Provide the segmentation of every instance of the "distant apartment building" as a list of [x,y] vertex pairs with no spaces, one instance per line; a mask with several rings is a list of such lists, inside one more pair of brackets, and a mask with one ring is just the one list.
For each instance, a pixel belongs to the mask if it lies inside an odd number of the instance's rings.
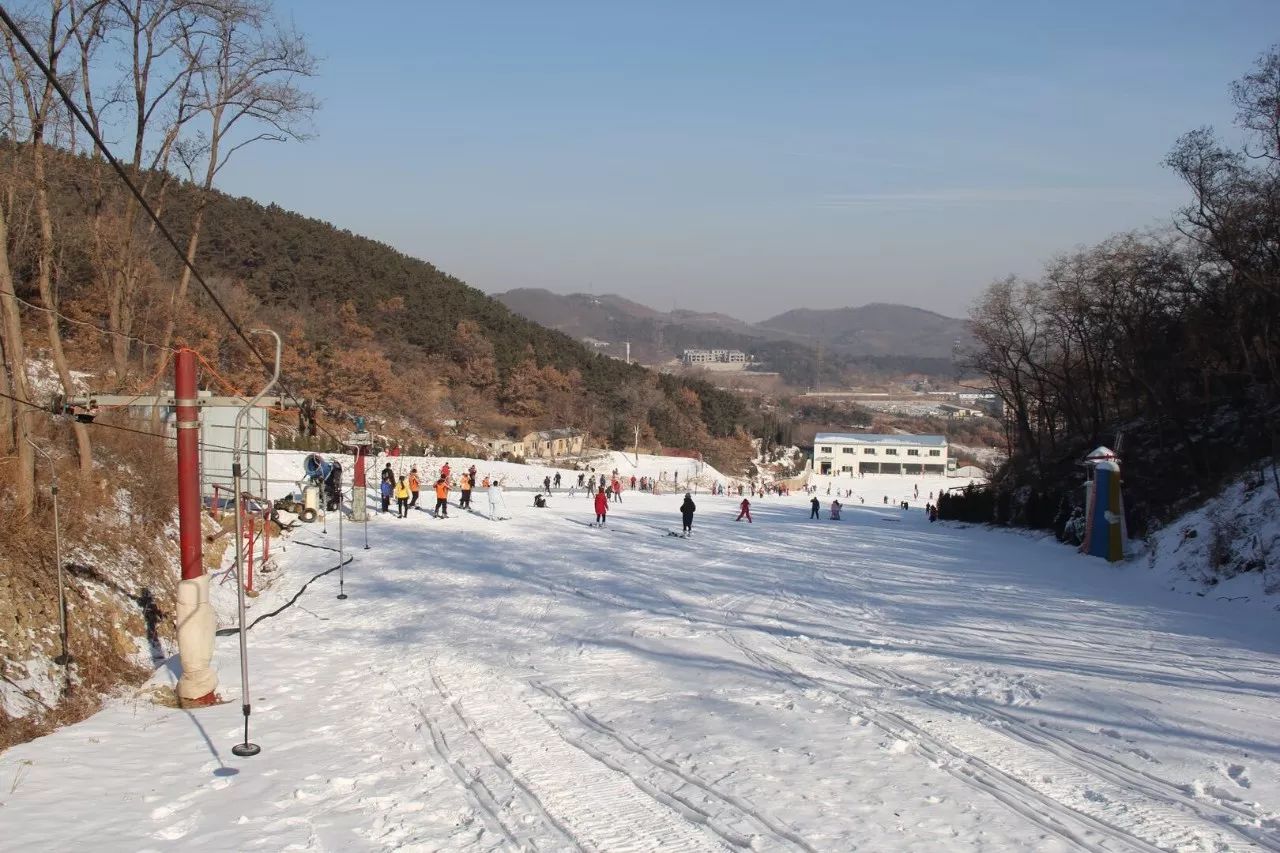
[[711,365],[744,365],[749,362],[749,358],[744,352],[734,349],[685,349],[682,355],[682,363],[686,366]]
[[944,435],[877,434],[865,433],[820,433],[815,437],[814,452],[814,469],[818,474],[853,477],[860,474],[941,475],[947,473],[948,457],[948,444]]

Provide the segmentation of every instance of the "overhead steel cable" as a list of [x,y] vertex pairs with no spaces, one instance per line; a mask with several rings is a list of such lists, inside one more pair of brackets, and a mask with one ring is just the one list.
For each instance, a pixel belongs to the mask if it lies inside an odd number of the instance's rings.
[[[136,434],[147,437],[169,441],[175,441],[174,437],[166,434],[148,431],[95,420],[77,421],[91,427],[98,427]],[[50,417],[56,418],[60,417],[59,413],[52,411],[49,407],[5,393],[0,392],[0,396],[35,409]],[[233,452],[235,448],[200,441],[199,446],[203,448]]]

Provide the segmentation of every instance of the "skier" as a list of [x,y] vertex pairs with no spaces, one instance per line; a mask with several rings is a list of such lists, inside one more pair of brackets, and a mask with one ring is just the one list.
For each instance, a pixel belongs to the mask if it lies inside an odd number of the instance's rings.
[[554,487],[558,490],[560,488],[562,479],[561,475],[558,471],[553,478],[553,483]]
[[411,498],[409,505],[410,508],[416,507],[419,498],[420,486],[420,481],[416,467],[412,467],[408,479],[408,487],[410,492]]
[[601,526],[605,524],[608,507],[608,498],[603,485],[601,485],[594,499],[594,508],[596,516],[596,525]]
[[469,467],[467,473],[470,481],[473,486],[477,481],[477,470],[474,464]]
[[490,520],[499,520],[498,509],[500,503],[505,513],[505,501],[502,495],[501,485],[499,480],[495,479],[487,486],[487,492]]
[[540,493],[534,495],[533,504],[536,508],[544,508],[548,505],[545,497]]
[[615,477],[612,481],[611,488],[614,501],[621,502],[621,493],[622,489],[620,480]]
[[818,498],[814,497],[811,501],[811,519],[819,519],[820,503]]
[[470,502],[474,481],[472,477],[469,473],[464,473],[460,479],[460,488],[461,494],[458,506],[461,509],[471,510],[471,506]]
[[433,516],[439,518],[448,518],[447,512],[449,487],[448,481],[442,476],[435,484],[436,503]]
[[831,520],[840,520],[840,516],[842,505],[838,500],[833,500],[830,509],[830,516]]
[[578,472],[577,483],[578,487],[584,487],[585,472]]
[[691,531],[693,516],[696,510],[696,506],[691,497],[690,493],[686,492],[683,503],[680,508],[683,526],[682,533],[686,537],[691,535]]
[[383,479],[380,485],[381,507],[381,512],[385,513],[389,512],[390,501],[393,493],[392,480]]
[[544,487],[544,491],[549,492],[551,491],[551,479],[549,475],[544,477],[543,485]]
[[408,513],[410,493],[409,487],[404,476],[401,476],[394,490],[394,494],[397,504],[398,518],[402,518],[407,517]]
[[450,472],[450,467],[448,462],[446,461],[443,465],[440,472],[440,478],[446,481],[446,484],[449,480]]
[[633,474],[630,479],[630,488],[635,491],[637,484],[637,477]]
[[381,473],[381,482],[394,484],[395,480],[395,476],[392,470],[391,463],[387,462]]
[[750,500],[744,497],[740,505],[740,515],[734,520],[740,521],[745,517],[748,522],[752,524],[752,520],[750,512]]

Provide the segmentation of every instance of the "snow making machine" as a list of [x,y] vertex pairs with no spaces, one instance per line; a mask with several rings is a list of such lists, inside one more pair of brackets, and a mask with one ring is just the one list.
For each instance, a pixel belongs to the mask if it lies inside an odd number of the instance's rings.
[[326,512],[340,509],[342,490],[342,465],[335,459],[326,459],[319,454],[311,453],[304,459],[304,475],[299,482],[301,489],[301,499],[295,494],[276,502],[276,508],[285,510],[294,514],[303,522],[312,522],[318,517],[322,496]]

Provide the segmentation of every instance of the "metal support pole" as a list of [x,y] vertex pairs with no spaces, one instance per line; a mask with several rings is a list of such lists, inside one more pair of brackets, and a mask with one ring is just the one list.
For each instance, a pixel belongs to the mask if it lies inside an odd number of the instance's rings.
[[345,600],[349,597],[345,594],[344,583],[344,557],[343,530],[344,515],[341,504],[342,503],[341,492],[339,492],[338,525],[338,538],[339,542],[338,557],[338,565],[340,586],[340,590],[337,599],[341,600]]
[[177,438],[178,498],[181,579],[178,591],[177,612],[179,651],[184,669],[177,686],[178,697],[185,706],[209,705],[216,701],[217,676],[211,667],[216,620],[208,599],[208,584],[202,560],[202,503],[200,493],[199,439],[200,423],[197,404],[196,361],[194,351],[182,347],[175,355],[175,423]]
[[[58,477],[55,464],[51,456],[28,436],[25,441],[49,462],[51,481],[51,490],[55,539],[55,559],[58,589],[58,599],[60,630],[60,654],[53,659],[56,664],[66,667],[73,662],[68,646],[68,630],[66,604],[64,567],[61,558],[60,520],[58,498],[59,490]],[[69,692],[69,680],[65,680],[68,674],[64,673],[64,690]]]
[[178,501],[181,565],[182,580],[196,579],[203,575],[202,554],[201,505],[199,489],[199,417],[196,402],[197,395],[194,352],[184,349],[175,355],[175,382],[178,471]]
[[273,330],[255,329],[250,334],[269,334],[275,339],[275,358],[273,375],[269,383],[238,412],[234,426],[232,474],[237,503],[236,524],[237,603],[238,607],[242,711],[244,722],[244,741],[232,747],[232,753],[242,758],[257,755],[261,750],[260,746],[249,741],[249,721],[251,710],[249,687],[245,593],[244,582],[244,546],[242,513],[238,510],[242,494],[241,443],[241,431],[244,417],[255,405],[276,383],[279,377],[282,345],[280,337]]

